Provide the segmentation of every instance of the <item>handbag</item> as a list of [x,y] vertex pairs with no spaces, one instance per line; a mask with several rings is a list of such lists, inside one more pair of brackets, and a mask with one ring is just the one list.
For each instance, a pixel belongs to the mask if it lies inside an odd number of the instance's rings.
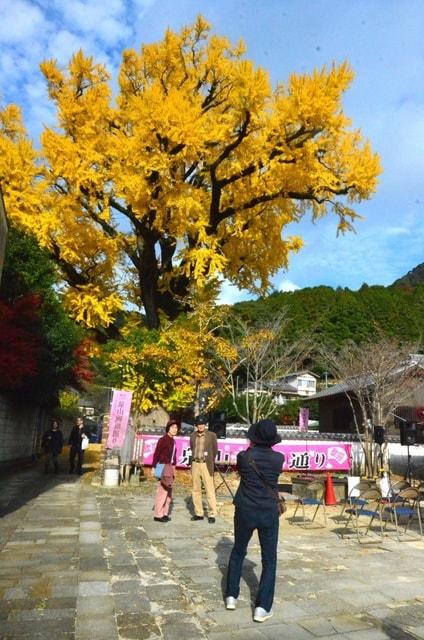
[[88,435],[83,434],[81,440],[81,450],[85,450],[88,448],[89,444],[89,438],[86,436]]
[[165,466],[164,463],[157,463],[154,469],[154,477],[159,480],[160,480],[163,472],[164,466]]
[[287,510],[287,506],[284,498],[277,493],[259,470],[256,465],[253,459],[250,450],[247,456],[248,462],[252,465],[262,482],[270,491],[276,500],[277,504],[277,510],[280,518]]
[[[154,468],[154,476],[156,479],[161,480],[164,471],[165,465],[165,463],[157,463],[155,467]],[[175,452],[176,448],[175,441],[173,444],[173,450],[171,456],[171,465]]]
[[165,464],[163,469],[160,481],[163,486],[164,487],[169,490],[172,489],[174,482],[175,477],[174,472],[174,468],[172,464],[168,463],[166,464]]

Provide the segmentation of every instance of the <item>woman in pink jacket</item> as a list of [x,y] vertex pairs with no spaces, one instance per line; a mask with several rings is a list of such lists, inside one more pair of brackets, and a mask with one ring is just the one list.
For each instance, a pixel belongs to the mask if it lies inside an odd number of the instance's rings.
[[166,426],[166,433],[158,440],[153,457],[152,468],[152,475],[154,475],[154,469],[157,464],[166,464],[165,471],[158,483],[155,497],[154,510],[154,520],[162,523],[170,521],[168,514],[172,498],[172,489],[175,477],[176,453],[176,444],[174,439],[180,430],[180,424],[174,420],[169,420]]

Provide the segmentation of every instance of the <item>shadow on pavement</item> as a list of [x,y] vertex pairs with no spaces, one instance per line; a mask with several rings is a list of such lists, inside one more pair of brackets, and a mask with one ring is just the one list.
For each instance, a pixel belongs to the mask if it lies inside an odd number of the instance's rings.
[[79,475],[75,473],[69,474],[69,447],[65,447],[59,459],[59,473],[51,472],[45,473],[43,459],[35,461],[32,465],[22,469],[16,469],[5,473],[0,476],[0,519],[22,508],[47,490],[51,490],[55,486],[66,483],[77,482],[81,479],[88,480],[99,467],[101,451],[100,445],[96,446],[91,445],[92,449],[88,449],[84,460],[83,473]]
[[[226,587],[228,560],[233,546],[233,540],[227,537],[221,537],[214,548],[217,557],[216,559],[216,563],[222,574],[221,581],[221,592],[224,601],[226,594]],[[259,583],[254,569],[257,565],[246,556],[244,560],[241,579],[246,583],[249,589],[252,609],[255,605],[255,601]]]

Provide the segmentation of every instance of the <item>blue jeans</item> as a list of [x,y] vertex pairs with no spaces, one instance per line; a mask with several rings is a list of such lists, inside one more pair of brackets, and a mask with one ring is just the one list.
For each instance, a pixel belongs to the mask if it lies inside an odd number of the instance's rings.
[[262,569],[255,607],[261,607],[267,611],[271,610],[274,596],[277,558],[277,549],[279,525],[279,517],[277,512],[268,510],[262,511],[236,507],[234,519],[234,533],[235,537],[234,546],[230,556],[227,575],[226,597],[238,598],[240,589],[240,583],[243,561],[246,555],[249,542],[255,529],[257,529],[261,549]]

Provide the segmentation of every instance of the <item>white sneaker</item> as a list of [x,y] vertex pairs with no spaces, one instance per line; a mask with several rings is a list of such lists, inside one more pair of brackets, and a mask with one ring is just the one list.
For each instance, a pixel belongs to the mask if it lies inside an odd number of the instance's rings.
[[229,610],[233,610],[236,608],[237,600],[236,598],[230,596],[226,598],[226,609]]
[[273,616],[273,612],[272,609],[268,612],[264,609],[261,607],[256,607],[254,611],[254,613],[253,620],[257,622],[263,622]]

